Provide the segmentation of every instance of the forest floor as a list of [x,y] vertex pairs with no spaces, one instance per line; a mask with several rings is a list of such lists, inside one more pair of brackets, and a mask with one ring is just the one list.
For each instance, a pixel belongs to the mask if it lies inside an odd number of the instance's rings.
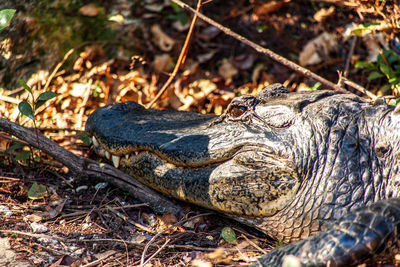
[[[99,107],[116,102],[134,101],[147,106],[167,80],[182,49],[192,16],[167,0],[151,0],[139,1],[117,0],[106,1],[62,0],[56,1],[40,0],[8,1],[0,2],[0,10],[14,7],[17,11],[9,27],[0,32],[0,116],[30,128],[36,128],[63,147],[81,156],[94,157],[84,129],[88,115]],[[150,208],[121,189],[100,181],[72,175],[66,167],[40,151],[33,149],[0,129],[0,265],[21,266],[102,266],[139,265],[142,257],[146,266],[178,266],[251,265],[259,257],[280,244],[258,232],[220,215],[203,215],[184,223],[171,214],[156,214]],[[337,1],[296,1],[292,0],[260,1],[252,0],[225,1],[203,1],[201,12],[228,28],[335,83],[339,80],[340,75],[369,91],[369,97],[348,82],[340,84],[344,89],[373,101],[375,96],[385,96],[389,104],[397,105],[400,86],[400,10],[398,1],[369,1],[359,0]],[[234,97],[245,94],[255,94],[267,85],[278,81],[293,91],[325,88],[312,80],[259,53],[198,18],[189,47],[185,63],[165,92],[155,103],[154,109],[175,109],[220,115]],[[22,78],[31,89],[35,99],[45,91],[55,92],[56,96],[34,111],[34,120],[22,115],[18,107],[22,101],[32,102],[32,95],[19,83]],[[220,236],[224,227],[230,227],[237,234],[237,244],[231,244]],[[189,215],[208,214],[208,210],[182,203]],[[385,266],[394,266],[397,260],[389,259]],[[186,1],[194,8],[197,1]],[[165,233],[151,240],[160,232]]]

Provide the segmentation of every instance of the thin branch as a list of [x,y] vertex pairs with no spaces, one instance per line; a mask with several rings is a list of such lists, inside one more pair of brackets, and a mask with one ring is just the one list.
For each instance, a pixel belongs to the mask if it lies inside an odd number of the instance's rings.
[[357,36],[354,36],[351,41],[351,44],[348,56],[347,57],[343,74],[343,75],[346,79],[348,76],[348,72],[350,67],[351,59],[354,53],[355,45],[357,41]]
[[159,233],[154,236],[153,237],[146,245],[142,253],[140,266],[144,266],[144,261],[146,253],[148,249],[157,238],[163,234],[167,232],[171,229],[182,224],[197,218],[212,215],[216,214],[212,212],[209,213],[206,213],[197,215],[180,221],[165,229]]
[[[196,13],[193,17],[188,33],[180,54],[177,61],[173,71],[170,75],[170,76],[153,100],[147,105],[147,108],[152,108],[155,103],[164,93],[176,76],[181,66],[184,62],[184,60],[187,54],[188,48],[192,35],[197,18],[197,17]],[[203,0],[198,0],[196,11],[199,11],[201,7],[201,1]]]
[[147,265],[148,262],[155,257],[158,253],[162,251],[163,248],[164,250],[164,248],[171,240],[172,239],[167,239],[161,247],[147,259],[144,263],[140,265],[141,267]]
[[347,78],[343,76],[343,77],[340,78],[343,80],[343,83],[353,88],[366,95],[373,100],[374,100],[378,97],[360,85],[352,81],[347,79]]
[[328,80],[297,64],[279,55],[272,51],[257,44],[225,27],[194,9],[188,5],[179,0],[171,0],[183,8],[195,14],[200,18],[210,24],[214,26],[222,31],[226,34],[255,49],[256,51],[265,55],[287,67],[307,77],[320,82],[322,84],[330,88],[339,92],[345,93],[349,93],[348,91],[336,84]]

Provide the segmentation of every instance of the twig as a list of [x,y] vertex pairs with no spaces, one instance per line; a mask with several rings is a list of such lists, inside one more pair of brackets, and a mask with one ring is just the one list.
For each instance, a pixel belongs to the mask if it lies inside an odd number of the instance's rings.
[[343,76],[342,79],[344,84],[345,84],[352,87],[353,88],[366,95],[374,101],[377,97],[377,96],[372,93],[356,83],[347,79],[347,78]]
[[339,92],[345,93],[349,93],[348,91],[334,83],[328,80],[297,64],[279,55],[274,52],[255,43],[223,26],[210,18],[195,10],[193,8],[179,0],[171,0],[183,8],[195,14],[200,18],[210,24],[216,27],[228,35],[253,48],[258,52],[263,54],[293,70],[307,77],[320,82],[322,84],[330,88]]
[[207,216],[215,214],[211,212],[212,213],[206,213],[194,216],[180,221],[165,229],[159,233],[154,236],[146,245],[144,248],[142,253],[140,266],[144,266],[144,259],[147,251],[150,246],[157,238],[171,229],[186,222],[197,218]]
[[354,51],[356,42],[357,40],[357,36],[354,36],[351,41],[351,44],[349,52],[347,57],[343,74],[344,77],[347,78],[352,56],[353,56]]
[[[184,62],[184,60],[187,54],[188,48],[195,24],[197,19],[196,13],[193,17],[186,39],[182,48],[176,64],[173,71],[170,75],[170,76],[158,93],[154,98],[147,106],[147,108],[151,108],[155,103],[163,94],[174,79],[176,76],[181,66]],[[198,0],[197,6],[196,10],[199,11],[201,7],[201,1],[203,0]]]
[[161,252],[164,247],[172,240],[168,239],[167,239],[163,245],[154,253],[142,264],[140,265],[141,267],[144,266],[153,258],[160,252]]
[[8,234],[12,234],[26,236],[36,238],[43,238],[51,240],[53,239],[62,242],[67,242],[69,241],[65,238],[56,236],[52,236],[44,234],[37,234],[25,232],[14,230],[4,230],[0,229],[0,233]]
[[0,95],[0,100],[3,101],[8,102],[14,104],[19,104],[21,101],[15,98],[7,96]]
[[81,267],[85,267],[98,266],[105,266],[103,265],[102,265],[103,261],[111,256],[115,255],[117,252],[118,251],[110,250],[112,251],[108,251],[102,254],[100,258],[94,261],[87,264],[81,265]]
[[0,129],[24,141],[37,148],[37,137],[40,141],[40,149],[44,152],[63,164],[71,171],[79,176],[87,176],[106,181],[130,193],[136,198],[148,203],[151,208],[158,212],[169,212],[181,217],[184,213],[183,209],[177,204],[153,190],[142,184],[127,174],[119,170],[108,164],[97,162],[93,160],[78,156],[62,147],[39,132],[34,133],[33,131],[27,128],[3,118],[0,118]]
[[267,252],[263,249],[260,247],[255,243],[253,241],[246,237],[247,236],[243,234],[242,237],[243,235],[243,237],[246,241],[260,252],[264,254],[267,254]]

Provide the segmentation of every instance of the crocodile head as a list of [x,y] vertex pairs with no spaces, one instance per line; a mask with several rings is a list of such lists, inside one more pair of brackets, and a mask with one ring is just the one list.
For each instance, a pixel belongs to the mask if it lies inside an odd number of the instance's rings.
[[[397,141],[392,142],[385,139],[376,127],[393,129],[394,120],[389,119],[391,109],[385,105],[372,105],[355,96],[325,91],[290,93],[281,85],[276,84],[268,87],[255,96],[242,96],[234,99],[222,116],[214,116],[178,111],[147,110],[139,104],[129,102],[106,106],[95,111],[89,118],[86,125],[86,131],[91,136],[97,153],[113,161],[114,165],[122,169],[143,183],[168,195],[241,218],[246,222],[262,228],[275,237],[285,240],[300,238],[320,229],[321,223],[314,224],[310,221],[326,220],[339,216],[349,209],[374,200],[377,194],[398,194],[396,190],[378,188],[377,180],[390,184],[390,176],[385,177],[381,169],[376,168],[377,164],[394,166],[393,152],[399,153],[399,131],[391,130]],[[374,147],[380,143],[384,155],[381,160],[376,154]],[[397,118],[396,127],[400,126]],[[297,234],[292,232],[300,229]]]

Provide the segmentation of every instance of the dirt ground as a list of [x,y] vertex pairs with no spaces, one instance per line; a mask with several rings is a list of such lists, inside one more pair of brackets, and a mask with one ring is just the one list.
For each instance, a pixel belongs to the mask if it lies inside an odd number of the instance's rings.
[[[85,122],[89,114],[99,107],[116,102],[135,101],[146,106],[154,99],[174,68],[187,34],[192,15],[167,0],[114,0],[110,1],[60,0],[33,0],[9,1],[0,2],[0,9],[13,8],[17,10],[9,27],[0,32],[0,116],[27,127],[36,128],[60,145],[80,156],[96,158],[84,133]],[[33,149],[0,129],[0,265],[19,266],[133,266],[142,264],[148,266],[187,266],[251,265],[260,256],[281,244],[256,231],[225,217],[191,205],[182,203],[190,219],[185,222],[171,214],[157,214],[150,208],[121,189],[100,181],[72,175],[67,168],[39,150]],[[398,104],[395,96],[399,94],[400,80],[396,83],[394,79],[399,76],[385,76],[376,58],[387,53],[400,56],[400,10],[398,1],[331,0],[307,1],[280,0],[274,1],[226,1],[212,0],[203,2],[201,12],[237,33],[289,60],[299,64],[336,84],[341,75],[359,87],[341,81],[341,85],[350,92],[369,98],[358,87],[368,90],[372,96],[385,96],[389,104]],[[292,91],[318,89],[316,82],[259,53],[203,21],[197,20],[184,64],[166,91],[155,103],[154,108],[186,110],[220,115],[234,96],[256,93],[270,83],[281,82]],[[34,111],[34,120],[22,115],[17,106],[23,101],[32,102],[32,95],[19,83],[22,78],[31,89],[35,100],[45,91],[55,92],[56,96]],[[226,227],[233,229],[238,241],[230,244],[220,234]],[[398,59],[392,63],[394,73],[400,66]],[[389,259],[385,266],[394,266],[397,260]],[[187,1],[193,8],[198,1]],[[370,75],[374,71],[378,73],[375,79]],[[383,262],[368,263],[374,267]]]

